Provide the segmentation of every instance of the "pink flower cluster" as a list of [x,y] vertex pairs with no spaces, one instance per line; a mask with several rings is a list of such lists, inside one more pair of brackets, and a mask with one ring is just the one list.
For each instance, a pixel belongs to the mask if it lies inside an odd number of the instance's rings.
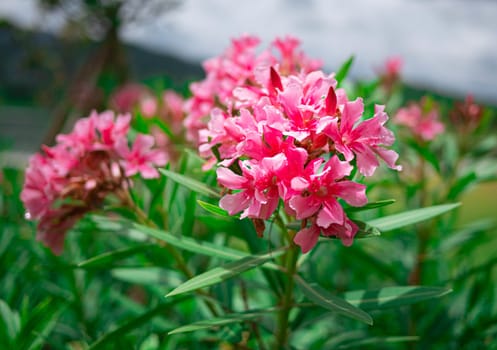
[[431,141],[438,135],[444,132],[445,128],[443,123],[439,121],[440,118],[438,110],[436,106],[426,99],[424,99],[419,103],[412,103],[408,106],[398,110],[394,118],[394,123],[408,127],[415,137],[420,139],[423,141]]
[[365,185],[352,181],[355,170],[366,176],[372,176],[379,164],[379,159],[383,159],[390,168],[400,170],[400,166],[396,165],[397,153],[386,148],[394,143],[394,134],[384,126],[388,118],[382,106],[376,106],[374,115],[368,119],[363,119],[364,105],[360,98],[350,102],[343,89],[336,89],[336,82],[333,74],[327,75],[320,71],[301,70],[297,73],[280,69],[281,65],[268,66],[264,64],[252,68],[253,76],[257,72],[259,78],[245,76],[233,91],[229,100],[224,100],[229,109],[214,108],[206,128],[199,131],[200,152],[211,164],[218,163],[218,182],[229,191],[220,201],[220,206],[231,215],[242,211],[241,217],[259,220],[269,219],[280,205],[291,216],[302,222],[302,229],[296,233],[294,240],[306,253],[315,245],[320,234],[339,237],[344,244],[350,245],[358,229],[357,225],[347,217],[340,200],[352,206],[364,206],[367,202]]
[[27,218],[39,221],[37,237],[56,253],[61,253],[63,246],[65,234],[86,212],[99,208],[107,195],[111,193],[117,196],[127,190],[130,182],[128,178],[138,173],[145,178],[153,178],[159,175],[155,167],[166,165],[167,155],[163,152],[152,148],[154,143],[153,136],[138,134],[130,147],[127,136],[130,128],[130,115],[119,115],[115,117],[113,112],[108,111],[100,114],[94,112],[87,118],[80,119],[70,134],[57,136],[57,144],[53,147],[43,147],[43,151],[31,157],[26,173],[26,177],[21,197],[27,211]]
[[230,47],[222,54],[204,62],[203,67],[206,73],[206,79],[189,85],[193,96],[185,102],[185,110],[187,117],[185,121],[185,125],[187,132],[187,139],[195,144],[199,144],[198,131],[205,128],[208,117],[213,107],[220,107],[225,110],[233,109],[233,94],[238,87],[244,86],[250,90],[250,86],[256,87],[268,80],[269,67],[277,66],[279,71],[284,74],[307,72],[318,69],[322,66],[321,61],[312,59],[306,56],[299,48],[300,43],[297,39],[290,36],[274,40],[267,49],[260,53],[255,52],[261,40],[254,36],[245,35],[239,38],[233,39]]

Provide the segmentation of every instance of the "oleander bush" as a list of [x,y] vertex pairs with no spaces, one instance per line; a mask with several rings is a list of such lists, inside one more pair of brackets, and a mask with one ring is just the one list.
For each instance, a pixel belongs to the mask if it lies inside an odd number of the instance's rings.
[[[362,348],[403,349],[497,349],[497,307],[493,283],[496,279],[496,223],[494,218],[465,222],[460,219],[462,195],[474,187],[497,178],[497,139],[493,109],[477,104],[470,95],[463,101],[444,99],[429,93],[413,98],[401,80],[401,58],[391,58],[372,81],[353,81],[347,78],[353,57],[333,72],[326,72],[321,61],[307,56],[293,37],[278,38],[265,48],[254,35],[235,38],[223,53],[204,62],[205,79],[191,83],[188,96],[169,89],[158,91],[139,83],[122,86],[110,95],[107,110],[96,110],[78,120],[70,132],[58,135],[54,145],[44,147],[30,158],[26,171],[4,168],[0,180],[1,235],[0,240],[0,344],[9,349],[331,349]],[[464,203],[476,211],[480,203]]]

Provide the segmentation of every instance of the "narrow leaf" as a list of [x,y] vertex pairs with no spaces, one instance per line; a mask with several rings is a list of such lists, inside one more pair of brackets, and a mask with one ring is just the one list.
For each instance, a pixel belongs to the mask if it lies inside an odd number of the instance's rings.
[[376,219],[370,220],[367,223],[383,232],[394,230],[406,226],[430,219],[454,209],[460,205],[460,203],[456,203],[452,204],[439,205],[418,209],[416,209]]
[[390,205],[396,202],[395,199],[385,199],[387,200],[382,200],[374,202],[369,203],[364,206],[360,207],[348,207],[344,209],[347,213],[357,212],[367,210],[378,208]]
[[389,337],[371,337],[351,342],[338,346],[338,349],[347,349],[351,348],[356,349],[361,346],[372,345],[378,345],[376,346],[395,343],[410,342],[414,342],[419,340],[419,336],[391,336]]
[[113,251],[104,253],[77,264],[77,267],[82,268],[87,268],[107,267],[112,266],[114,263],[130,256],[132,256],[147,250],[148,249],[156,245],[150,244],[146,244],[133,247],[120,249]]
[[236,261],[215,268],[197,276],[185,282],[166,295],[168,297],[185,293],[223,282],[223,281],[236,276],[243,272],[247,271],[261,265],[274,258],[282,254],[285,250],[278,250],[262,255],[258,255],[248,256]]
[[343,81],[346,77],[347,76],[352,65],[355,57],[352,55],[345,61],[339,69],[335,77],[337,81],[337,88],[341,85]]
[[169,332],[168,331],[168,335],[190,332],[212,328],[216,328],[227,325],[235,323],[240,323],[245,321],[259,318],[263,316],[266,312],[246,312],[248,313],[233,314],[227,315],[224,317],[214,318],[206,320],[202,320],[191,324],[182,326],[175,329]]
[[185,236],[177,236],[165,231],[160,230],[133,223],[132,228],[142,233],[168,243],[178,248],[186,250],[191,252],[213,257],[231,260],[236,260],[248,256],[247,253],[226,247],[221,247],[205,241],[200,242]]
[[319,286],[317,285],[310,285],[299,276],[295,274],[295,279],[301,288],[303,293],[309,300],[322,307],[329,310],[354,319],[365,323],[371,325],[373,324],[373,320],[370,315],[343,299],[333,295]]
[[429,163],[430,163],[437,172],[440,173],[440,161],[438,156],[432,152],[429,148],[424,145],[421,145],[414,141],[408,142],[408,144],[422,157]]
[[12,341],[15,339],[20,329],[20,321],[19,314],[15,311],[11,310],[9,306],[4,300],[0,299],[0,325],[2,326],[0,332],[1,332]]
[[135,284],[148,285],[154,286],[167,284],[172,285],[179,283],[181,283],[182,280],[179,273],[175,271],[168,271],[163,268],[153,266],[155,267],[148,267],[128,268],[130,267],[115,268],[110,270],[113,277],[120,280]]
[[396,307],[407,305],[443,296],[451,292],[451,288],[437,287],[411,286],[396,286],[394,287],[387,287],[376,290],[368,290],[350,291],[343,294],[343,297],[351,304],[366,310],[372,310]]
[[23,324],[20,332],[18,335],[18,340],[20,344],[19,348],[26,349],[30,349],[39,347],[50,333],[55,325],[57,320],[65,305],[65,304],[55,299],[47,298],[35,307],[31,312],[28,319]]
[[365,222],[361,221],[354,220],[358,227],[359,228],[354,238],[363,238],[376,237],[381,235],[381,234],[380,230],[376,227],[372,226]]
[[209,212],[213,214],[224,218],[228,218],[239,217],[239,215],[229,215],[228,212],[216,205],[199,200],[197,200],[197,203],[204,209]]
[[214,190],[203,183],[199,181],[178,173],[173,172],[166,169],[159,169],[160,172],[165,176],[197,193],[212,197],[219,198],[221,197],[219,193]]
[[[353,220],[356,225],[358,226],[358,230],[355,236],[353,237],[356,239],[366,238],[377,237],[381,235],[381,232],[376,227],[372,226],[365,222],[357,220]],[[335,236],[320,236],[319,238],[319,242],[323,242],[328,241],[332,239],[339,239]]]
[[117,219],[96,215],[92,215],[92,220],[98,230],[117,232],[133,238],[137,240],[143,241],[150,237],[163,241],[176,247],[184,250],[212,257],[216,257],[229,260],[236,260],[249,255],[247,253],[226,247],[221,247],[205,241],[201,242],[189,237],[174,235],[168,232],[138,224],[125,219]]
[[475,172],[471,170],[471,172],[457,179],[456,183],[452,186],[448,195],[447,196],[448,199],[451,200],[455,199],[471,185],[477,182],[478,178]]

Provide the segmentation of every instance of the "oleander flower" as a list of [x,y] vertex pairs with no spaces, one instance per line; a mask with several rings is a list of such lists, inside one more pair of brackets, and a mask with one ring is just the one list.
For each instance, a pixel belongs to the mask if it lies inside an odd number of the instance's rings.
[[130,176],[140,173],[145,178],[158,177],[155,166],[164,166],[167,161],[167,156],[163,151],[151,149],[154,142],[153,137],[139,134],[129,149],[127,140],[130,127],[130,115],[116,115],[112,112],[107,111],[102,113],[92,112],[90,116],[79,120],[70,134],[58,135],[56,145],[52,147],[43,147],[41,152],[33,155],[30,159],[21,196],[26,210],[27,219],[38,220],[37,238],[57,254],[61,253],[66,232],[86,213],[100,208],[108,195],[112,194],[125,200],[130,183]]
[[484,113],[484,108],[480,105],[475,102],[473,95],[467,95],[464,101],[460,102],[460,101],[454,103],[454,107],[449,114],[452,124],[459,132],[464,133],[470,133],[476,129],[479,126]]
[[364,176],[371,176],[379,165],[377,158],[383,159],[390,168],[397,170],[401,170],[401,166],[395,164],[398,157],[397,152],[384,148],[392,145],[395,139],[393,133],[383,125],[389,120],[383,106],[375,106],[375,113],[373,117],[366,120],[361,120],[364,108],[362,100],[363,99],[359,98],[354,101],[345,103],[338,116],[328,116],[321,119],[319,129],[333,141],[335,149],[344,156],[347,161],[351,161],[355,156],[358,169]]
[[190,88],[193,96],[185,102],[186,117],[184,124],[187,131],[187,139],[195,144],[199,144],[199,131],[205,128],[211,111],[215,107],[228,111],[234,108],[238,109],[244,106],[241,99],[235,99],[234,95],[252,95],[255,99],[268,94],[267,88],[270,82],[270,67],[281,67],[280,73],[286,75],[312,71],[320,68],[322,64],[319,60],[309,59],[299,48],[299,41],[295,38],[288,36],[284,38],[279,38],[272,42],[268,48],[257,55],[256,49],[261,41],[255,36],[245,35],[238,38],[233,39],[230,46],[220,55],[204,62],[203,66],[206,76],[203,81],[191,83]]
[[405,126],[410,129],[414,137],[421,139],[423,141],[431,141],[438,135],[445,131],[445,125],[439,120],[440,116],[437,107],[431,103],[428,99],[422,99],[420,103],[411,103],[407,106],[398,110],[394,118],[394,123]]
[[[362,99],[349,101],[344,89],[338,89],[334,75],[317,70],[318,62],[309,59],[297,50],[298,41],[288,38],[272,42],[282,56],[276,58],[266,51],[258,57],[253,51],[258,41],[247,37],[233,43],[227,53],[208,62],[208,77],[201,83],[192,85],[193,98],[189,100],[189,122],[197,121],[197,139],[200,155],[207,160],[203,169],[217,165],[218,183],[224,188],[225,194],[218,205],[232,215],[242,212],[240,218],[251,218],[260,236],[264,229],[263,220],[271,219],[280,210],[285,211],[287,217],[301,221],[302,227],[295,235],[294,240],[306,253],[315,245],[320,235],[339,237],[346,246],[351,244],[358,229],[357,225],[347,216],[341,202],[354,206],[363,206],[367,203],[366,186],[352,180],[356,169],[364,175],[372,176],[382,160],[392,169],[402,170],[396,163],[398,154],[389,148],[394,143],[394,134],[385,126],[388,119],[383,106],[376,106],[374,116],[364,120]],[[211,117],[205,120],[192,117],[200,114]],[[229,73],[223,69],[227,66],[231,68]],[[199,108],[210,109],[209,114]]]

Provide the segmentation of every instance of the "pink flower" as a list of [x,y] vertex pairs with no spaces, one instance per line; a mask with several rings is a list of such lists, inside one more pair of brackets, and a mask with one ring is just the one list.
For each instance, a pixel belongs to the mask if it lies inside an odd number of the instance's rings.
[[323,161],[321,159],[317,159],[308,164],[302,176],[294,178],[291,183],[292,189],[300,193],[294,196],[289,200],[289,204],[296,214],[296,218],[300,220],[309,218],[316,215],[316,223],[318,226],[326,229],[332,224],[343,224],[345,219],[345,214],[341,206],[338,201],[338,198],[342,198],[347,203],[354,206],[363,206],[368,202],[365,193],[365,185],[360,184],[343,179],[349,175],[353,168],[349,163],[340,161],[337,156],[333,156],[325,165],[321,173],[319,169]]
[[172,132],[178,134],[183,131],[184,111],[184,101],[182,97],[173,90],[166,90],[163,94],[163,105],[162,112],[161,116],[168,124]]
[[135,83],[131,83],[124,85],[118,89],[111,95],[110,99],[110,103],[111,107],[119,112],[124,113],[132,112],[134,107],[138,106],[137,105],[143,97],[151,95],[150,91],[143,85]]
[[397,170],[401,170],[401,166],[394,164],[399,156],[395,151],[386,149],[385,146],[391,146],[395,139],[393,133],[388,129],[384,125],[388,119],[383,106],[375,106],[375,113],[372,118],[362,121],[360,120],[364,109],[362,99],[359,98],[354,101],[345,103],[338,117],[325,117],[320,120],[320,125],[317,132],[321,131],[333,140],[335,149],[344,156],[347,161],[351,161],[355,156],[359,171],[366,176],[371,176],[379,165],[377,157],[382,158],[390,168]]
[[151,96],[144,98],[140,101],[140,110],[144,117],[150,118],[156,115],[158,110],[158,103],[155,97]]
[[384,66],[384,73],[389,76],[399,76],[402,69],[404,63],[402,57],[398,56],[392,56],[394,57],[390,57],[385,61]]
[[289,200],[289,206],[294,210],[296,218],[300,220],[310,220],[312,225],[299,230],[293,241],[300,246],[304,254],[314,247],[321,232],[326,236],[335,236],[342,239],[344,245],[350,245],[358,228],[346,215],[338,200],[339,197],[349,204],[355,206],[362,206],[366,204],[365,186],[345,179],[350,174],[352,167],[349,163],[341,161],[334,155],[325,165],[322,172],[318,172],[322,162],[318,160],[311,162],[306,168],[304,177],[295,177],[292,181],[292,188],[300,193]]
[[455,102],[453,107],[449,115],[452,122],[455,127],[462,133],[470,133],[476,129],[480,124],[481,121],[484,114],[484,107],[474,102],[474,99],[472,95],[467,95],[463,102]]
[[415,136],[425,141],[431,141],[438,135],[444,132],[445,128],[443,124],[439,120],[439,114],[437,108],[434,106],[429,105],[429,100],[423,99],[420,104],[412,103],[407,107],[399,109],[394,119],[395,123],[408,127]]
[[319,237],[322,234],[327,237],[334,236],[340,239],[344,245],[349,246],[352,244],[354,237],[358,230],[357,225],[346,216],[344,222],[341,224],[331,224],[328,228],[324,229],[320,227],[313,222],[310,226],[300,230],[294,237],[294,242],[301,247],[302,253],[307,253],[317,244]]
[[21,193],[21,199],[28,210],[28,216],[32,219],[39,219],[49,211],[51,205],[61,190],[61,185],[64,181],[62,176],[57,172],[48,159],[40,154],[35,154],[30,159],[28,168],[26,170],[25,183]]
[[280,70],[286,74],[290,74],[301,71],[308,72],[316,70],[321,68],[323,64],[321,60],[312,59],[306,56],[303,51],[299,51],[300,41],[296,38],[291,36],[287,36],[283,38],[278,38],[273,41],[271,46],[279,51],[280,54],[279,65]]
[[140,173],[142,177],[147,179],[151,178],[155,178],[159,176],[159,174],[155,168],[157,166],[163,166],[168,162],[168,157],[164,151],[152,148],[155,142],[153,136],[140,134],[136,138],[130,150],[128,145],[127,140],[123,139],[118,145],[116,149],[118,153],[123,159],[121,164],[125,170],[125,175],[129,177],[134,175]]
[[139,172],[146,178],[159,176],[153,166],[163,166],[167,160],[166,155],[163,151],[152,150],[153,137],[138,134],[130,151],[127,146],[127,138],[130,126],[130,115],[120,115],[115,117],[113,112],[106,111],[101,113],[93,112],[89,117],[79,120],[71,133],[57,136],[57,144],[53,147],[43,147],[41,152],[31,157],[26,172],[25,182],[21,194],[21,198],[27,211],[26,217],[38,221],[37,238],[56,253],[61,253],[66,232],[86,213],[100,208],[107,195],[112,193],[125,202],[128,188],[130,183],[127,177]]
[[263,159],[259,162],[253,161],[244,161],[239,163],[242,171],[242,175],[238,175],[226,168],[221,167],[217,169],[218,182],[222,185],[231,190],[242,190],[238,193],[224,195],[219,204],[221,208],[225,209],[231,215],[239,212],[243,210],[241,217],[268,219],[276,208],[279,202],[279,177],[287,161],[283,154],[279,154],[273,157],[268,157]]
[[[204,62],[204,69],[207,77],[202,81],[191,84],[190,89],[193,96],[185,104],[185,111],[187,115],[184,123],[188,133],[187,138],[194,143],[198,143],[198,131],[206,127],[206,120],[212,108],[217,107],[227,111],[233,108],[240,108],[250,106],[248,100],[252,101],[257,100],[261,97],[271,95],[270,83],[274,83],[270,75],[270,67],[280,67],[285,75],[311,71],[320,67],[321,63],[316,60],[309,59],[303,52],[298,50],[299,41],[290,37],[275,40],[269,49],[265,50],[258,55],[255,50],[260,41],[256,36],[245,36],[232,40],[231,46],[227,48],[223,54]],[[279,57],[271,52],[273,48],[280,53]]]
[[[389,167],[400,170],[400,166],[396,165],[397,153],[387,148],[394,143],[394,135],[385,126],[388,117],[381,106],[377,106],[373,118],[361,120],[364,108],[361,98],[351,103],[343,89],[336,89],[335,75],[316,70],[321,63],[308,59],[298,48],[298,41],[290,37],[273,41],[270,49],[257,56],[253,50],[259,41],[246,38],[234,42],[224,54],[205,63],[207,77],[203,82],[190,85],[194,97],[187,102],[186,111],[188,115],[185,125],[192,130],[198,127],[197,139],[201,156],[207,159],[206,168],[218,163],[218,183],[229,191],[220,201],[220,206],[232,214],[242,212],[241,216],[261,221],[269,218],[278,206],[289,216],[302,221],[305,227],[297,233],[295,240],[305,252],[312,248],[320,235],[338,237],[346,244],[351,244],[358,228],[345,214],[339,199],[357,207],[366,204],[365,186],[351,181],[352,170],[356,166],[361,173],[371,176],[379,165],[378,158],[383,159]],[[257,233],[261,232],[261,225],[256,225]],[[210,119],[204,119],[210,109]]]

